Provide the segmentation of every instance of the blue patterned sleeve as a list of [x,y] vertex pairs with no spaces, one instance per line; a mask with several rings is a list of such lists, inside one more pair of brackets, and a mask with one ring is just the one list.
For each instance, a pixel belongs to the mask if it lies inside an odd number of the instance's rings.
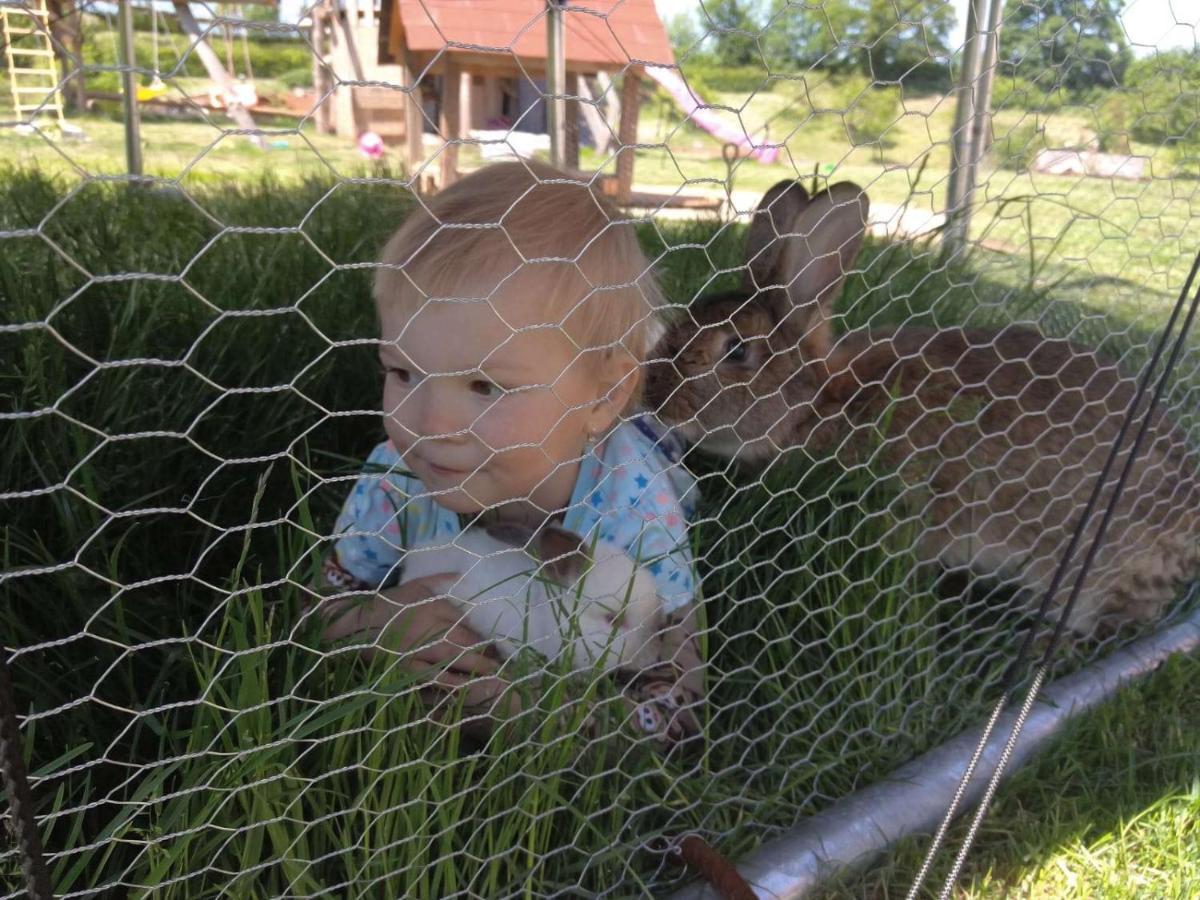
[[400,561],[414,531],[421,530],[422,495],[424,490],[419,481],[404,472],[402,460],[389,441],[375,447],[344,503],[336,523],[334,547],[324,566],[326,579],[333,585],[344,588],[377,589],[388,586],[398,579]]
[[688,535],[688,520],[693,512],[695,482],[681,465],[664,454],[647,435],[627,422],[608,436],[602,465],[587,467],[581,475],[590,482],[582,504],[568,516],[567,526],[586,535],[597,526],[602,537],[626,548],[655,577],[664,613],[671,614],[695,602],[696,576]]

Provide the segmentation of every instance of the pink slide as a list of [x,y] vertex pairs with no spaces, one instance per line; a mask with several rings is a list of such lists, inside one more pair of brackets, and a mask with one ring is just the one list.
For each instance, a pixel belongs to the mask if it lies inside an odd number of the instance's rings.
[[773,163],[778,153],[778,148],[771,146],[756,146],[743,131],[730,127],[717,116],[714,111],[700,104],[676,69],[656,66],[645,66],[645,72],[671,95],[679,106],[696,125],[724,142],[737,144],[744,153],[764,163]]

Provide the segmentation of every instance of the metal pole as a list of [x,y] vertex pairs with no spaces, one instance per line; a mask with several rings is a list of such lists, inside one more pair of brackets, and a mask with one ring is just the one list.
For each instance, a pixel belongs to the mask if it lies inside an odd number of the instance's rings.
[[565,120],[566,69],[565,64],[565,34],[563,24],[563,11],[567,0],[547,0],[547,59],[546,68],[547,124],[550,141],[550,154],[552,164],[560,168],[564,166],[566,145]]
[[[857,792],[759,848],[738,864],[738,869],[763,897],[790,900],[813,896],[834,877],[845,877],[866,867],[903,837],[932,834],[940,822],[979,743],[981,729],[971,729],[903,766],[886,779]],[[1193,611],[1178,622],[1111,654],[1108,658],[1050,684],[1035,704],[1016,743],[1006,771],[1015,771],[1083,714],[1109,699],[1127,682],[1148,675],[1175,653],[1200,653],[1200,611]],[[961,800],[963,808],[973,805],[985,792],[987,777],[1004,750],[1017,710],[1014,706],[1001,715],[976,771]],[[673,894],[671,900],[713,900],[714,892],[705,884],[691,884]]]
[[976,93],[975,104],[977,110],[975,135],[973,139],[974,157],[977,163],[988,151],[992,145],[992,113],[991,106],[994,81],[998,66],[1000,34],[1003,0],[991,0],[986,47],[983,58],[979,87]]
[[130,0],[120,0],[119,12],[120,49],[122,61],[122,73],[125,143],[127,166],[129,176],[140,177],[143,173],[143,163],[140,142],[140,115],[137,103],[137,87],[134,69],[136,64],[134,48],[133,20]]
[[958,254],[966,241],[969,214],[963,203],[967,193],[965,181],[972,156],[970,143],[975,114],[975,86],[983,59],[980,23],[985,20],[988,0],[971,0],[968,12],[963,58],[958,87],[955,119],[951,139],[951,166],[948,180],[946,210],[946,225],[943,241],[944,254],[948,258]]
[[990,143],[989,136],[991,117],[990,107],[994,77],[998,55],[998,32],[1001,14],[1001,0],[991,0],[985,32],[979,37],[977,51],[979,55],[978,73],[973,86],[972,119],[969,126],[968,155],[960,180],[958,225],[962,242],[968,239],[979,165]]

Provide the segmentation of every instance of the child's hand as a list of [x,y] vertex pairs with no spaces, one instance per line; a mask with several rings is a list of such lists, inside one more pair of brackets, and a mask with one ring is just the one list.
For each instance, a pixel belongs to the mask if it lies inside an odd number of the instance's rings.
[[[366,601],[355,599],[322,601],[319,609],[326,622],[322,636],[330,642],[353,634],[364,640],[374,640],[362,651],[370,656],[382,649],[399,654],[401,665],[412,671],[428,675],[433,683],[450,690],[466,690],[466,705],[476,707],[492,707],[509,685],[497,675],[500,665],[481,636],[465,625],[462,611],[443,596],[456,579],[455,575],[434,575],[382,591]],[[508,691],[504,701],[517,712],[515,692]]]

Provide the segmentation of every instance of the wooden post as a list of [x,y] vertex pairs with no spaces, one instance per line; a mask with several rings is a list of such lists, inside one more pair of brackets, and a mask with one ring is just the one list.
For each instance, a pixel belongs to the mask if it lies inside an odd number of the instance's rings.
[[580,131],[579,127],[580,115],[580,101],[576,98],[571,98],[565,101],[564,145],[563,164],[569,170],[578,170],[580,166]]
[[617,163],[617,203],[628,205],[632,192],[639,112],[639,91],[641,79],[641,70],[630,65],[624,72],[621,93],[621,110],[618,137],[619,141]]
[[608,123],[595,103],[595,99],[588,84],[586,76],[579,74],[577,81],[577,92],[580,99],[577,103],[577,114],[581,113],[587,124],[598,153],[602,156],[608,152],[612,143],[612,131]]
[[459,89],[460,95],[460,134],[464,139],[468,137],[473,126],[473,74],[469,71],[462,71],[460,75]]
[[459,80],[461,69],[451,54],[446,54],[442,80],[439,130],[445,144],[440,159],[440,187],[444,189],[457,180],[458,140],[460,136],[461,117],[459,108],[460,90]]
[[332,134],[336,132],[335,119],[336,92],[332,90],[332,81],[328,64],[330,35],[328,31],[330,11],[328,0],[313,7],[311,13],[312,27],[311,40],[314,50],[313,61],[313,84],[319,105],[316,110],[314,118],[316,128],[319,133]]
[[402,56],[402,77],[404,86],[411,90],[404,96],[405,112],[405,127],[407,171],[410,179],[414,178],[417,171],[424,159],[423,135],[424,131],[424,117],[422,107],[422,87],[416,80],[418,75],[410,54],[405,47]]

